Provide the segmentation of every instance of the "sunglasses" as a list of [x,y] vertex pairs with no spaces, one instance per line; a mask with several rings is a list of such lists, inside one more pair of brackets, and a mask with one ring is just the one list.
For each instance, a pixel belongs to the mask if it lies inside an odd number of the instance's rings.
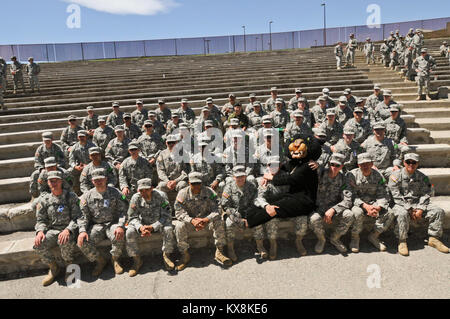
[[145,129],[146,128],[154,127],[152,125],[145,125]]
[[417,163],[417,162],[412,160],[409,160],[405,161],[406,164],[411,165],[416,165]]
[[330,166],[333,167],[340,167],[341,165],[333,163],[330,163]]
[[203,184],[199,182],[193,182],[189,184],[192,184],[190,185],[197,186]]
[[176,143],[177,142],[166,142],[170,145],[172,145]]
[[69,122],[73,122],[78,121],[76,119],[73,119],[69,120]]

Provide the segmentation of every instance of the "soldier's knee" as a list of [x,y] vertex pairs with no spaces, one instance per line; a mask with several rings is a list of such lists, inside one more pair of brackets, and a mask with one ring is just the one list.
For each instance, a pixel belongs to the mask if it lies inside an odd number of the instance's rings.
[[347,222],[354,220],[354,215],[351,210],[347,210],[349,209],[345,210],[344,210],[342,214],[342,219]]
[[130,240],[135,241],[138,237],[138,231],[132,226],[128,226],[126,232],[126,240]]
[[310,218],[310,223],[313,225],[317,224],[322,222],[322,218],[319,214],[315,212],[315,213],[312,214]]
[[351,210],[353,215],[355,219],[355,220],[359,220],[359,219],[363,218],[364,214],[364,212],[362,208],[355,206],[353,206]]
[[395,205],[392,209],[392,213],[393,213],[395,217],[400,218],[404,218],[409,217],[409,215],[408,211],[404,208],[398,205]]

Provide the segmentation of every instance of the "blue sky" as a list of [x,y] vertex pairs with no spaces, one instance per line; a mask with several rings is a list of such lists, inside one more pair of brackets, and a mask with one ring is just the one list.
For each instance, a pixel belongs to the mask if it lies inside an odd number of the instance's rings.
[[[246,34],[268,32],[268,21],[273,20],[272,32],[314,29],[323,27],[323,8],[319,5],[324,1],[284,0],[271,1],[255,0],[97,0],[26,0],[16,0],[2,2],[2,18],[0,22],[2,33],[0,44],[16,44],[109,41],[175,38],[237,34],[242,34],[242,25],[246,25]],[[413,20],[435,18],[450,16],[450,1],[434,0],[420,1],[392,1],[380,0],[364,1],[348,0],[336,1],[327,0],[327,27],[341,26],[364,25],[369,14],[365,10],[370,3],[378,4],[381,9],[381,23],[386,23]],[[71,2],[81,4],[81,28],[70,29],[65,25],[69,14],[65,11]]]

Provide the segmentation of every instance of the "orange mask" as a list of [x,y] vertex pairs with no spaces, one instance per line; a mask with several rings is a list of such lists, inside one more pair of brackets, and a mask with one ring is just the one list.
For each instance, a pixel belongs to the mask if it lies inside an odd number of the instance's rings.
[[307,147],[303,139],[296,139],[296,140],[292,142],[289,146],[289,150],[292,158],[295,159],[301,159],[306,157],[307,155]]

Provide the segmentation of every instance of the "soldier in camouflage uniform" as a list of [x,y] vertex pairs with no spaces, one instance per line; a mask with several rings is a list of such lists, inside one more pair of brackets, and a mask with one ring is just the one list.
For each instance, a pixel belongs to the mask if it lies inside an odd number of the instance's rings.
[[350,34],[350,38],[348,43],[346,47],[346,63],[345,67],[349,66],[353,67],[354,66],[355,56],[355,51],[357,47],[357,41],[354,37],[354,33]]
[[336,120],[335,110],[333,109],[327,109],[326,113],[327,115],[327,121],[322,123],[319,127],[319,129],[325,130],[325,131],[327,135],[327,142],[329,146],[336,144],[341,137],[342,137],[343,131],[343,126],[338,122]]
[[[326,100],[326,108],[334,108],[336,107],[336,103],[335,102],[330,96],[330,92],[329,88],[326,88],[326,87],[322,89],[322,95]],[[320,104],[319,103],[319,98],[317,98],[316,101],[316,105]]]
[[352,195],[347,186],[345,176],[342,172],[343,164],[339,157],[333,156],[331,157],[329,168],[322,167],[318,169],[319,182],[317,196],[317,209],[310,215],[310,225],[318,240],[315,247],[315,252],[319,254],[323,252],[324,246],[326,241],[325,234],[324,223],[329,224],[333,224],[333,231],[330,237],[330,242],[339,252],[344,253],[348,251],[345,245],[341,242],[340,238],[347,233],[353,222],[353,215],[351,211],[352,203]]
[[237,257],[234,248],[234,242],[237,232],[245,230],[248,226],[244,212],[248,208],[251,206],[258,193],[257,187],[252,183],[248,182],[246,179],[247,175],[244,166],[235,166],[233,169],[233,181],[231,181],[225,185],[220,202],[223,212],[226,217],[225,226],[226,224],[226,230],[228,251],[228,255],[233,262],[237,261]]
[[85,166],[89,164],[90,160],[89,155],[89,149],[97,146],[87,139],[88,132],[84,130],[77,131],[78,141],[71,149],[69,156],[69,172],[72,174],[74,191],[75,192],[80,195],[80,177],[81,173]]
[[152,234],[158,232],[162,234],[162,242],[163,260],[167,270],[173,270],[175,266],[169,255],[174,252],[176,244],[174,232],[172,224],[172,215],[167,196],[164,192],[153,189],[151,178],[143,178],[138,181],[138,193],[134,194],[131,199],[128,211],[128,224],[126,232],[126,248],[128,256],[133,257],[134,263],[129,272],[130,277],[136,276],[143,263],[141,258],[142,251],[139,245],[149,241],[152,237]]
[[56,162],[54,157],[49,157],[45,159],[45,169],[41,171],[39,175],[37,180],[38,194],[41,195],[45,193],[50,193],[51,191],[48,185],[48,176],[49,172],[54,171],[59,171],[62,175],[63,184],[62,185],[63,189],[68,191],[72,191],[72,179],[71,175],[68,171],[63,168],[58,166]]
[[95,277],[99,276],[107,263],[107,261],[98,250],[97,245],[106,238],[111,241],[111,253],[115,273],[119,274],[123,273],[123,269],[118,260],[122,254],[125,247],[125,230],[126,214],[128,207],[125,197],[115,188],[107,186],[107,179],[104,169],[96,169],[92,175],[92,182],[96,186],[84,194],[81,198],[80,206],[82,215],[77,221],[79,232],[77,243],[83,253],[91,263],[96,261],[96,266],[91,274]]
[[89,149],[89,157],[91,162],[82,169],[80,180],[80,188],[82,193],[85,193],[91,189],[95,186],[92,182],[92,178],[94,170],[101,168],[103,168],[107,177],[108,187],[116,187],[117,183],[117,178],[116,173],[113,166],[106,161],[102,160],[101,151],[100,147],[93,147]]
[[381,87],[379,84],[375,84],[374,87],[374,93],[369,96],[366,101],[366,103],[365,105],[367,109],[370,109],[375,110],[376,106],[381,102],[384,100],[383,95],[381,91]]
[[[148,114],[148,120],[152,122],[153,124],[153,129],[155,133],[156,133],[162,138],[164,137],[166,133],[166,129],[162,123],[157,119],[156,112],[154,111],[149,111]],[[145,127],[144,130],[145,132]]]
[[398,50],[394,48],[391,53],[390,56],[390,60],[389,67],[391,70],[395,70],[396,66],[398,66],[400,64],[399,59],[400,57],[397,51]]
[[209,109],[210,111],[210,115],[215,121],[219,126],[219,128],[223,129],[222,122],[222,115],[217,105],[213,104],[213,99],[210,97],[209,96],[206,100],[206,105]]
[[360,144],[364,142],[368,138],[372,132],[372,129],[369,121],[363,118],[364,110],[357,106],[354,110],[353,115],[354,117],[347,122],[344,127],[344,131],[347,129],[351,129],[355,133],[354,138],[355,141]]
[[234,105],[237,103],[235,94],[234,93],[230,93],[228,96],[228,99],[229,101],[221,107],[221,114],[226,118],[228,118],[229,114],[231,114],[234,110]]
[[183,123],[183,120],[181,120],[177,111],[176,111],[172,113],[172,119],[168,121],[166,130],[166,134],[165,138],[166,140],[168,135],[172,135],[175,130],[178,129],[180,124]]
[[51,249],[55,247],[59,246],[63,260],[68,265],[73,263],[75,248],[76,250],[75,239],[77,228],[77,220],[81,214],[77,195],[62,188],[62,174],[57,171],[49,172],[48,179],[48,185],[51,189],[51,193],[44,194],[39,199],[36,208],[36,223],[35,227],[36,235],[33,248],[40,256],[42,261],[50,267],[49,273],[42,282],[43,286],[48,286],[54,281],[60,270]]
[[99,147],[103,150],[105,150],[110,140],[111,140],[115,137],[114,131],[111,127],[106,125],[106,118],[103,116],[99,116],[98,121],[99,127],[95,129],[93,137],[93,142]]
[[136,125],[131,121],[131,114],[129,113],[124,113],[123,117],[124,123],[124,125],[123,123],[125,137],[133,141],[133,140],[137,140],[142,134],[142,130]]
[[216,247],[215,260],[224,265],[229,266],[233,263],[225,254],[224,250],[226,243],[226,238],[224,222],[220,214],[218,197],[216,193],[210,188],[202,185],[202,177],[200,172],[193,172],[189,174],[189,185],[178,192],[175,203],[175,215],[177,219],[174,223],[178,249],[182,255],[180,263],[177,267],[179,271],[185,268],[190,259],[188,251],[189,246],[188,239],[188,233],[195,230],[199,231],[207,228],[213,232],[214,242]]
[[384,66],[384,68],[388,68],[388,67],[390,60],[390,53],[391,49],[388,44],[388,40],[386,39],[384,39],[384,43],[380,46],[380,52],[382,56],[382,63]]
[[53,136],[52,132],[43,132],[42,135],[43,144],[38,147],[35,153],[34,164],[34,168],[39,171],[44,168],[44,160],[49,157],[54,157],[59,166],[64,167],[66,166],[66,161],[64,155],[64,153],[61,148],[57,145],[53,143]]
[[118,125],[123,125],[123,113],[124,112],[120,111],[120,106],[119,102],[116,101],[112,103],[112,107],[113,111],[109,114],[106,120],[106,125],[110,126],[112,128],[116,127]]
[[273,126],[274,128],[278,128],[280,131],[280,137],[282,137],[282,133],[290,121],[290,115],[288,111],[284,108],[283,107],[284,100],[280,98],[277,98],[275,102],[275,108],[270,114],[271,117],[273,121]]
[[447,42],[448,41],[443,41],[442,45],[441,45],[439,50],[440,52],[440,56],[443,57],[448,57],[448,53],[450,48]]
[[357,166],[357,157],[360,153],[364,153],[359,143],[354,140],[355,133],[353,129],[349,127],[344,129],[343,137],[335,145],[331,146],[331,150],[335,153],[340,153],[344,155],[344,160],[342,161],[343,167],[343,172],[346,173],[356,168]]
[[424,43],[423,38],[423,36],[420,29],[416,29],[415,34],[412,39],[412,44],[414,47],[414,57],[417,58],[421,55],[421,50]]
[[314,137],[319,141],[321,145],[322,151],[321,155],[314,165],[314,169],[316,169],[320,166],[321,166],[325,167],[329,161],[331,157],[332,153],[330,146],[326,142],[327,134],[325,130],[320,128],[316,128]]
[[295,91],[295,96],[290,99],[287,107],[288,111],[294,111],[297,109],[298,105],[298,100],[301,98],[303,98],[303,92],[301,88],[296,88]]
[[156,116],[159,121],[163,124],[166,129],[167,129],[167,125],[169,121],[170,121],[172,117],[172,113],[170,109],[167,106],[164,99],[160,99],[159,98],[158,103],[159,108],[155,110]]
[[406,47],[408,47],[412,45],[412,43],[414,35],[414,29],[412,28],[410,28],[408,33],[405,38],[405,43]]
[[136,102],[136,110],[131,113],[132,121],[132,122],[140,128],[143,126],[145,120],[146,121],[148,118],[148,111],[145,109],[144,108],[143,100],[141,99],[137,99]]
[[392,172],[399,169],[401,165],[401,159],[402,155],[397,144],[392,140],[386,137],[385,138],[386,125],[382,122],[376,122],[373,128],[373,134],[366,141],[361,144],[362,149],[366,152],[370,154],[373,160],[374,168],[376,169],[387,179]]
[[69,126],[65,128],[61,134],[60,140],[61,142],[61,146],[64,151],[66,159],[68,159],[71,150],[74,144],[75,145],[78,141],[78,136],[77,132],[80,130],[83,130],[83,128],[77,124],[77,119],[74,115],[70,115],[68,118],[68,122]]
[[253,109],[251,113],[248,114],[249,124],[249,130],[250,132],[254,132],[258,130],[258,129],[262,127],[262,119],[264,115],[266,115],[267,114],[263,111],[261,103],[259,101],[255,101],[252,105]]
[[132,141],[125,137],[124,133],[124,129],[122,125],[117,125],[114,130],[117,137],[111,140],[106,148],[105,153],[105,157],[109,162],[111,164],[118,170],[123,162],[129,155],[128,150],[128,145]]
[[412,76],[414,72],[413,63],[415,59],[413,52],[414,48],[411,44],[404,53],[404,68],[402,72],[404,78],[404,82],[410,82]]
[[366,63],[369,65],[372,60],[373,65],[374,63],[375,65],[375,59],[374,55],[375,47],[373,43],[370,38],[366,38],[366,43],[365,43],[363,51],[366,57]]
[[342,47],[343,45],[341,41],[339,41],[337,45],[334,48],[334,53],[336,58],[337,64],[337,70],[341,70],[343,56],[344,56],[343,48]]
[[123,194],[129,199],[138,192],[138,181],[153,175],[153,169],[150,163],[144,158],[139,155],[139,144],[136,142],[131,142],[128,146],[128,151],[130,156],[125,159],[120,166],[119,171],[119,187]]
[[248,116],[244,114],[243,109],[242,111],[242,106],[238,101],[234,106],[234,112],[233,112],[228,116],[228,120],[224,123],[224,127],[228,127],[230,122],[234,119],[238,119],[238,125],[244,130],[248,129],[249,121]]
[[315,125],[314,117],[310,110],[308,100],[304,97],[300,98],[299,98],[297,102],[297,109],[295,109],[303,112],[304,123],[308,125],[312,129]]
[[244,113],[248,116],[252,111],[253,113],[254,108],[253,107],[253,103],[256,102],[256,94],[252,93],[250,93],[249,96],[249,103],[245,105],[243,105],[244,109]]
[[351,118],[353,118],[352,110],[348,105],[347,99],[344,95],[339,98],[339,105],[334,108],[336,116],[336,121],[340,123],[343,127]]
[[94,110],[93,106],[88,106],[86,110],[87,110],[88,115],[82,120],[81,126],[84,130],[88,131],[90,141],[92,138],[94,134],[95,129],[99,126],[98,123],[98,115],[94,114]]
[[24,95],[26,92],[23,78],[22,65],[17,59],[14,55],[12,58],[11,56],[11,61],[13,62],[10,66],[10,71],[11,73],[13,78],[14,88],[13,94],[17,94],[18,84],[20,83],[22,87]]
[[1,74],[0,81],[1,87],[3,93],[6,93],[7,85],[7,64],[3,57],[0,57],[0,76]]
[[389,110],[391,105],[396,104],[396,103],[392,98],[392,94],[391,90],[383,90],[383,102],[378,103],[373,113],[371,125],[375,124],[375,122],[383,121],[390,117],[390,113]]
[[347,104],[349,108],[353,111],[353,110],[356,106],[356,101],[357,97],[352,94],[352,90],[350,88],[346,88],[343,92],[343,94],[346,98],[347,100]]
[[428,245],[435,248],[439,251],[445,253],[449,253],[449,248],[444,245],[438,238],[443,236],[443,224],[445,216],[444,210],[430,203],[431,191],[431,184],[428,177],[421,172],[417,170],[419,163],[419,155],[414,153],[409,153],[405,155],[404,168],[395,172],[390,176],[388,186],[395,204],[393,208],[393,212],[396,218],[395,233],[399,241],[398,252],[404,256],[409,256],[406,240],[408,236],[410,221],[419,221],[424,219],[429,223],[428,228],[428,234],[429,236]]
[[326,115],[326,98],[325,96],[321,96],[318,98],[319,104],[314,106],[311,110],[312,116],[313,114],[314,124],[315,122],[314,127],[318,127],[327,120]]
[[35,85],[36,87],[38,92],[40,93],[40,85],[38,76],[41,72],[40,67],[36,62],[35,64],[33,57],[29,57],[28,62],[29,62],[26,67],[26,73],[28,74],[31,91],[31,93],[34,93]]
[[293,121],[289,122],[285,130],[284,135],[284,141],[285,143],[292,137],[298,134],[305,135],[313,135],[313,133],[310,127],[304,122],[304,118],[303,111],[297,109],[292,113]]
[[[268,114],[269,114],[275,110],[276,106],[276,100],[278,97],[278,91],[277,87],[272,87],[270,92],[271,96],[269,99],[267,99],[264,105],[264,111]],[[286,108],[284,100],[282,103],[283,103],[282,107],[285,111]]]
[[177,111],[180,118],[183,122],[187,124],[189,129],[193,129],[194,124],[196,117],[194,112],[188,105],[188,100],[184,98],[181,101],[181,105],[179,109]]
[[422,97],[423,91],[425,88],[426,99],[431,101],[430,92],[430,74],[432,70],[436,68],[436,63],[433,57],[428,55],[426,47],[420,50],[420,56],[413,62],[413,66],[415,67],[417,74],[416,82],[419,87],[418,92],[418,96],[416,100],[420,100]]
[[386,137],[392,139],[394,143],[398,145],[399,150],[402,154],[406,154],[410,150],[408,146],[407,127],[405,121],[400,117],[402,105],[398,104],[393,104],[390,109],[391,117],[385,120],[386,130],[386,134],[385,132]]
[[380,251],[386,251],[386,246],[378,240],[379,235],[388,229],[394,218],[393,212],[389,209],[389,195],[386,186],[386,181],[378,171],[372,168],[373,164],[371,155],[367,153],[358,154],[358,164],[359,168],[354,169],[347,174],[348,183],[352,194],[353,205],[352,210],[354,217],[354,223],[351,230],[352,236],[350,247],[353,253],[359,252],[359,246],[360,234],[363,229],[364,218],[368,218],[375,219],[375,225],[372,232],[368,236],[369,241]]
[[255,165],[255,173],[257,177],[263,176],[266,169],[266,167],[269,162],[270,158],[274,156],[278,156],[283,164],[285,159],[284,154],[283,143],[280,142],[280,140],[277,140],[277,132],[272,129],[264,129],[263,132],[264,139],[264,143],[260,144],[255,150],[254,157],[257,162]]
[[194,134],[199,134],[203,131],[204,127],[205,120],[209,120],[213,122],[213,126],[218,128],[219,124],[210,113],[210,110],[208,106],[204,106],[202,107],[200,116],[197,118],[194,124]]

